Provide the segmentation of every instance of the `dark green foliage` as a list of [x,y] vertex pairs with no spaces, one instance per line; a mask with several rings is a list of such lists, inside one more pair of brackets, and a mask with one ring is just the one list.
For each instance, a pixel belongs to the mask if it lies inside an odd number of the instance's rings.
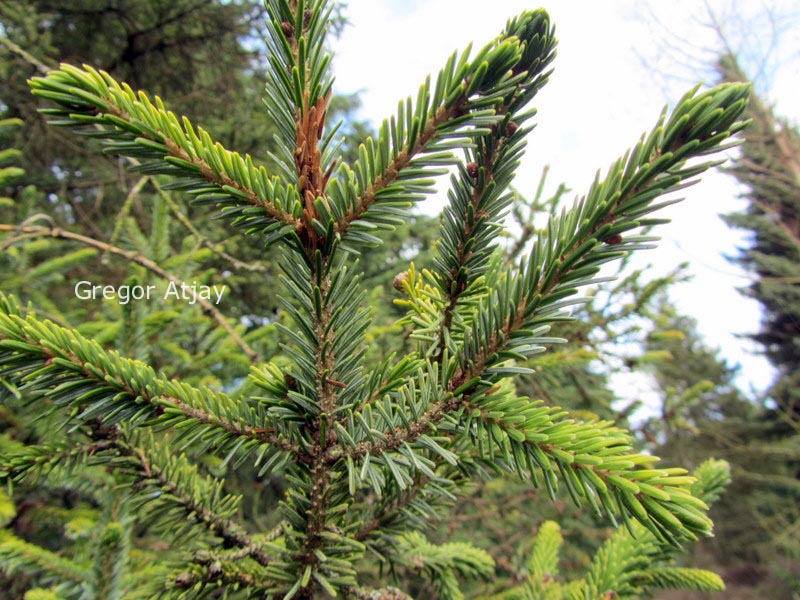
[[[215,135],[248,151],[264,142],[258,135],[270,129],[253,118],[259,92],[248,83],[248,70],[262,60],[250,38],[257,34],[263,17],[263,8],[259,2],[210,2],[134,0],[122,3],[105,0],[78,0],[66,4],[52,0],[4,3],[0,11],[6,38],[25,53],[14,51],[9,45],[1,45],[7,74],[1,98],[11,115],[24,119],[39,134],[26,149],[27,166],[47,167],[56,157],[62,165],[70,158],[64,147],[66,140],[55,132],[38,128],[35,106],[30,100],[25,80],[61,60],[75,64],[90,63],[139,88],[149,89],[158,94],[169,93],[182,112],[192,115],[206,114]],[[227,114],[232,104],[239,107],[237,118],[250,117],[247,127],[239,127]],[[97,173],[74,174],[79,178],[97,177]],[[84,154],[79,161],[88,160]]]
[[[277,309],[262,302],[271,294],[250,272],[266,274],[265,281],[278,274],[260,248],[243,243],[201,209],[188,209],[179,201],[168,202],[169,220],[162,220],[155,205],[167,180],[122,169],[121,163],[97,151],[98,146],[77,144],[70,132],[47,126],[25,80],[57,65],[59,60],[99,66],[118,78],[169,96],[176,111],[201,119],[216,138],[268,161],[274,127],[265,116],[261,99],[265,83],[260,65],[265,60],[265,50],[258,38],[265,13],[260,1],[228,2],[147,2],[80,1],[67,5],[45,1],[4,3],[0,9],[5,38],[0,47],[1,67],[9,74],[0,93],[5,115],[22,117],[26,124],[17,137],[27,175],[7,194],[15,200],[14,209],[0,212],[0,222],[44,228],[14,238],[0,268],[3,289],[13,290],[62,322],[91,326],[93,334],[102,330],[105,343],[121,318],[113,306],[88,305],[75,299],[74,294],[48,295],[50,285],[65,285],[93,277],[118,286],[133,274],[147,284],[162,279],[146,269],[129,270],[130,257],[104,250],[96,256],[49,273],[51,280],[26,280],[27,273],[54,256],[86,251],[79,240],[47,239],[50,226],[98,240],[128,252],[134,251],[154,260],[175,276],[229,287],[224,316],[247,325],[247,333],[256,336],[256,328]],[[153,231],[153,217],[159,216],[159,242],[173,260],[165,264],[139,243]],[[196,310],[181,310],[181,321],[192,320],[196,327],[221,328],[220,319],[206,319]],[[175,305],[158,306],[163,315],[174,314]],[[263,352],[265,345],[248,340],[255,352]],[[159,368],[167,365],[155,355],[149,358]],[[241,366],[230,365],[240,378],[244,373]],[[181,334],[170,339],[183,349]]]
[[[746,187],[747,208],[741,213],[728,215],[726,219],[732,226],[752,231],[752,244],[744,249],[736,259],[756,278],[745,292],[760,302],[765,312],[761,330],[752,337],[763,346],[766,356],[779,370],[779,378],[770,393],[796,432],[800,426],[800,322],[800,134],[797,128],[775,116],[761,98],[756,97],[748,110],[752,125],[744,139],[740,155],[728,171]],[[720,76],[726,81],[741,81],[746,79],[733,56],[725,56],[719,63]]]

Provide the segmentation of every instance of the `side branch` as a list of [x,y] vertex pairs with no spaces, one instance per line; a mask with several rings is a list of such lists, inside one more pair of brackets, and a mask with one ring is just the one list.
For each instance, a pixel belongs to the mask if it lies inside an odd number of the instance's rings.
[[541,11],[525,12],[518,18],[509,22],[504,35],[515,35],[527,42],[520,63],[513,68],[520,75],[515,86],[494,108],[498,121],[489,132],[475,140],[475,149],[466,152],[469,161],[454,178],[442,222],[442,241],[438,249],[439,258],[434,269],[445,303],[439,329],[437,357],[444,352],[460,301],[483,292],[484,286],[470,289],[486,272],[505,213],[514,198],[509,189],[525,148],[525,138],[533,128],[525,125],[537,112],[527,106],[542,87],[548,82],[550,73],[547,69],[555,57],[556,40],[549,18]]
[[274,581],[267,580],[252,574],[244,572],[238,569],[235,562],[215,563],[194,566],[193,570],[176,574],[172,582],[172,586],[179,590],[201,591],[207,588],[216,590],[220,586],[230,587],[235,590],[245,589],[249,591],[261,590],[265,595],[274,589]]
[[[517,358],[524,358],[517,348],[530,349],[547,338],[539,339],[534,335],[512,339],[512,335],[523,330],[535,330],[556,321],[562,307],[575,302],[566,299],[576,294],[579,287],[593,284],[602,264],[622,257],[633,251],[652,248],[658,238],[625,234],[639,228],[663,223],[663,220],[649,217],[651,213],[678,200],[655,203],[659,197],[685,188],[697,182],[694,178],[719,162],[712,161],[690,166],[685,165],[689,159],[715,153],[731,145],[722,143],[746,126],[746,122],[738,121],[748,103],[749,86],[724,84],[695,97],[691,91],[675,108],[667,123],[663,114],[656,128],[631,151],[613,164],[605,181],[596,180],[588,193],[565,217],[551,217],[546,234],[537,241],[519,276],[521,283],[515,288],[494,292],[488,305],[502,304],[501,310],[492,312],[491,326],[474,332],[476,341],[467,351],[467,358],[451,378],[449,389],[456,390],[483,374],[486,369],[508,359],[507,350]],[[700,126],[690,123],[687,113],[697,112]]]
[[343,217],[336,225],[336,232],[343,233],[349,228],[351,223],[361,217],[378,199],[378,193],[388,187],[397,180],[402,170],[408,167],[414,158],[424,151],[425,147],[436,138],[437,132],[440,126],[457,116],[467,101],[467,97],[463,94],[451,107],[441,106],[424,125],[412,148],[407,146],[400,150],[377,178],[373,180],[357,200],[355,206],[349,209]]
[[[91,580],[91,573],[84,566],[38,546],[27,542],[19,538],[7,529],[1,529],[0,534],[0,563],[16,564],[30,572],[40,573],[51,577],[55,576],[60,580],[70,586],[72,585],[79,586]],[[13,573],[17,570],[13,568],[9,570]]]
[[142,449],[120,441],[117,445],[123,455],[127,456],[135,465],[143,477],[156,483],[158,488],[167,492],[171,500],[183,506],[187,516],[191,516],[195,521],[223,540],[227,546],[234,545],[244,550],[251,557],[263,566],[267,566],[271,560],[270,556],[252,540],[245,530],[233,521],[218,514],[174,481],[157,462],[151,461],[147,453]]
[[83,410],[78,418],[85,421],[98,418],[108,425],[124,420],[136,425],[146,421],[152,425],[173,426],[180,425],[179,433],[184,436],[203,435],[209,442],[214,441],[219,448],[249,453],[265,445],[292,452],[299,450],[294,444],[271,428],[265,430],[263,416],[258,416],[253,408],[233,401],[224,394],[166,379],[157,375],[151,368],[139,362],[120,357],[116,352],[107,352],[96,342],[48,321],[42,322],[30,314],[23,318],[14,304],[0,294],[0,364],[4,365],[7,378],[38,390],[47,390],[50,398],[59,405],[74,406]]
[[396,115],[384,121],[376,139],[369,138],[358,148],[359,159],[351,166],[341,165],[329,187],[327,208],[332,229],[351,244],[375,245],[381,241],[369,232],[377,228],[388,228],[398,223],[412,202],[420,200],[433,191],[434,177],[447,173],[445,166],[459,162],[451,150],[474,147],[473,140],[490,132],[500,119],[494,110],[524,77],[525,42],[520,37],[504,33],[482,49],[470,60],[469,49],[459,55],[453,53],[433,84],[430,78],[421,86],[415,102],[410,98],[400,102]]
[[243,157],[214,142],[205,130],[195,128],[185,117],[180,120],[171,112],[166,110],[158,97],[154,103],[142,92],[136,93],[127,85],[118,83],[106,73],[96,71],[89,66],[80,69],[63,63],[60,69],[29,81],[34,94],[61,105],[61,109],[43,109],[52,119],[53,124],[69,127],[90,126],[78,131],[82,134],[106,140],[106,150],[114,154],[146,160],[135,169],[147,174],[166,174],[178,179],[170,186],[198,196],[199,200],[224,207],[224,216],[232,220],[237,227],[266,235],[269,242],[301,229],[295,189],[280,182],[278,178],[269,176],[263,167],[256,167],[249,156]]

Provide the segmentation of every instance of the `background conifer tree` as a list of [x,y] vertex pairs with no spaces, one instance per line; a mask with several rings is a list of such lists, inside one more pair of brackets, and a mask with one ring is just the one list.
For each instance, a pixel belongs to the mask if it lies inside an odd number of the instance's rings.
[[658,385],[661,411],[645,422],[644,427],[654,452],[663,457],[689,466],[699,464],[709,455],[725,458],[731,466],[732,483],[729,490],[716,504],[712,512],[715,522],[715,538],[701,545],[699,551],[711,556],[722,565],[735,584],[755,586],[755,593],[769,594],[777,598],[789,597],[796,592],[798,548],[797,540],[799,487],[796,478],[798,459],[798,434],[776,430],[773,411],[745,396],[733,384],[735,371],[718,358],[715,351],[706,347],[698,335],[693,321],[677,313],[663,298],[658,320],[661,324],[660,332],[650,336],[647,345],[651,351],[665,353],[669,358],[649,365]]
[[[796,127],[778,118],[759,96],[755,96],[748,110],[753,125],[744,138],[740,153],[728,171],[744,186],[748,206],[742,213],[730,214],[726,218],[731,225],[752,232],[752,245],[742,249],[741,255],[735,259],[756,277],[746,292],[763,306],[764,314],[761,330],[752,337],[762,345],[766,355],[780,373],[770,394],[777,403],[787,426],[796,430],[800,427],[800,317],[800,135]],[[720,77],[725,81],[744,81],[746,77],[733,56],[724,56],[719,63]]]
[[[779,372],[774,383],[761,398],[748,398],[733,385],[734,371],[718,359],[714,352],[703,345],[691,320],[676,314],[675,309],[664,302],[657,320],[668,336],[650,336],[648,347],[672,357],[651,366],[661,394],[662,409],[659,417],[649,420],[645,429],[656,453],[691,466],[710,454],[730,461],[733,481],[729,494],[715,507],[716,536],[713,544],[703,545],[739,585],[756,587],[782,598],[795,593],[800,561],[798,499],[798,424],[795,405],[797,324],[798,242],[796,227],[799,194],[797,160],[798,137],[796,128],[776,117],[761,98],[754,95],[747,112],[754,120],[729,171],[743,186],[743,197],[749,202],[745,211],[725,217],[731,225],[752,232],[749,242],[734,259],[746,268],[754,282],[743,291],[763,304],[764,316],[761,331],[752,336]],[[717,65],[724,81],[740,81],[746,78],[733,56],[725,55]]]

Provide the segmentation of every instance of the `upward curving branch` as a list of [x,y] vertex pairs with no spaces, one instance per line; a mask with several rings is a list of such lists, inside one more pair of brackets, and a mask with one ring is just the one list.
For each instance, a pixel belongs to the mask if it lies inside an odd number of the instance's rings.
[[240,228],[265,235],[268,243],[300,228],[300,210],[296,189],[269,175],[263,167],[256,167],[249,156],[243,157],[214,142],[203,128],[196,129],[185,117],[179,120],[156,96],[155,105],[144,92],[135,93],[127,84],[120,84],[106,73],[87,66],[81,69],[63,63],[59,69],[30,80],[33,93],[61,105],[60,109],[42,109],[51,117],[51,124],[69,127],[79,127],[79,133],[105,140],[106,152],[143,160],[135,170],[148,174],[165,174],[176,178],[176,182],[165,187],[181,189],[197,197],[197,201],[218,205],[223,209],[223,216]]
[[471,58],[469,48],[460,55],[453,53],[433,84],[429,77],[420,88],[415,102],[410,98],[399,103],[397,114],[383,122],[376,140],[369,138],[359,147],[359,159],[350,167],[341,165],[329,187],[329,209],[335,232],[349,243],[372,245],[380,242],[368,231],[397,223],[411,202],[419,200],[432,191],[433,177],[447,172],[441,167],[458,162],[450,150],[471,147],[475,138],[488,134],[501,117],[495,114],[496,107],[522,79],[528,66],[525,45],[529,40],[506,32]]
[[696,176],[723,161],[709,161],[687,165],[687,161],[720,151],[730,146],[724,142],[748,124],[738,120],[747,105],[750,86],[742,84],[723,84],[697,96],[695,88],[680,101],[666,122],[666,112],[647,138],[643,137],[633,150],[613,164],[606,179],[601,183],[597,177],[587,196],[561,217],[552,217],[547,228],[548,234],[537,241],[517,278],[509,277],[505,286],[490,294],[489,304],[502,307],[490,312],[490,318],[474,330],[472,338],[465,343],[465,351],[451,382],[451,389],[456,389],[511,358],[522,358],[534,351],[542,342],[537,338],[552,323],[563,317],[563,308],[576,302],[569,297],[576,295],[579,287],[598,282],[595,278],[604,263],[621,258],[632,251],[652,248],[657,238],[627,234],[635,229],[662,223],[663,219],[649,218],[649,214],[678,200],[655,201],[660,197],[685,188],[697,182]]
[[44,392],[58,405],[81,408],[77,418],[83,421],[99,419],[106,424],[124,422],[133,425],[147,424],[159,427],[176,427],[180,439],[192,440],[200,436],[220,450],[245,455],[258,452],[261,457],[277,450],[296,451],[296,445],[289,441],[286,430],[252,407],[234,401],[224,394],[167,379],[140,362],[120,357],[116,352],[107,352],[96,342],[48,321],[39,321],[31,312],[23,317],[13,300],[0,293],[0,365],[3,377],[40,393]]
[[[272,560],[270,556],[234,519],[240,497],[226,494],[223,488],[223,481],[201,476],[196,466],[191,464],[184,456],[171,453],[169,448],[156,443],[151,436],[137,436],[130,440],[118,439],[115,443],[120,454],[128,458],[140,483],[136,493],[148,502],[158,502],[180,506],[188,519],[205,528],[223,540],[224,546],[241,548],[245,554],[263,566],[267,566]],[[159,490],[159,494],[152,494],[153,490]]]
[[[444,211],[442,226],[442,242],[438,247],[438,256],[434,267],[435,281],[445,302],[434,335],[435,345],[427,352],[440,357],[450,341],[461,338],[455,330],[466,328],[470,314],[475,312],[475,301],[462,315],[458,314],[459,303],[480,296],[485,292],[485,285],[479,285],[480,279],[488,268],[502,220],[514,196],[510,186],[525,148],[525,138],[533,127],[523,127],[536,111],[527,107],[529,102],[548,81],[550,72],[546,70],[554,59],[556,42],[548,16],[544,11],[525,12],[507,24],[505,35],[517,35],[526,42],[523,59],[516,69],[525,75],[494,109],[499,121],[489,133],[475,139],[475,148],[467,151],[467,164],[460,167],[448,194],[449,202]],[[450,353],[458,352],[457,345],[451,343]],[[464,321],[455,329],[454,321],[460,318]]]

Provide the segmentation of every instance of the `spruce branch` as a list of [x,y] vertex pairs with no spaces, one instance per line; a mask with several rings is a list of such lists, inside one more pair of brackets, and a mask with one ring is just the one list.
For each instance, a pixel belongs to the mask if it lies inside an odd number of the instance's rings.
[[[265,24],[269,34],[266,38],[268,61],[266,94],[264,101],[271,120],[278,128],[279,154],[274,157],[290,180],[296,180],[304,174],[295,170],[297,155],[292,152],[301,147],[299,135],[311,133],[306,139],[320,141],[325,109],[320,102],[326,104],[333,83],[330,67],[331,56],[326,51],[326,39],[330,26],[329,21],[335,4],[327,0],[310,0],[302,2],[288,2],[284,0],[268,0],[265,4],[268,18]],[[303,123],[316,122],[318,128],[312,131],[299,126]],[[316,116],[311,117],[310,112],[316,112]],[[326,155],[324,146],[320,151]]]
[[[705,591],[720,591],[725,588],[720,576],[708,571],[697,569],[686,570],[674,567],[658,567],[674,558],[676,551],[675,547],[665,544],[660,536],[636,523],[630,523],[628,529],[620,529],[606,541],[595,556],[586,577],[579,581],[583,594],[592,598],[612,591],[621,597],[639,597],[646,589],[673,588],[695,589]],[[690,490],[696,499],[713,504],[730,480],[730,467],[725,461],[707,460],[694,471],[695,479]]]
[[286,597],[310,598],[315,584],[335,594],[336,587],[356,585],[355,572],[348,568],[334,569],[326,562],[331,553],[346,565],[349,553],[331,548],[329,517],[332,474],[321,453],[337,437],[333,427],[337,407],[349,396],[355,397],[363,383],[360,373],[363,335],[367,325],[357,286],[347,286],[347,270],[340,264],[335,271],[332,256],[338,244],[327,208],[326,189],[332,170],[333,135],[323,136],[332,81],[328,73],[330,58],[324,51],[325,26],[333,4],[322,0],[292,4],[275,0],[267,3],[270,58],[267,84],[274,88],[267,102],[268,110],[279,125],[283,153],[274,157],[290,181],[295,181],[302,206],[302,227],[291,239],[295,256],[281,262],[285,285],[295,294],[295,302],[281,301],[299,329],[295,332],[283,329],[296,345],[286,350],[297,366],[292,376],[295,389],[290,391],[285,375],[268,368],[254,375],[255,383],[269,394],[263,400],[270,410],[292,415],[307,426],[303,444],[307,464],[299,465],[295,475],[303,482],[293,500],[284,506],[290,520],[305,534],[302,540],[291,539],[297,563],[288,570],[296,578]]
[[527,567],[529,577],[538,585],[535,592],[542,594],[547,583],[553,581],[558,574],[558,565],[559,551],[563,541],[559,525],[551,521],[545,521],[539,528]]
[[639,580],[639,585],[651,589],[684,589],[705,592],[719,592],[725,590],[725,585],[719,575],[710,571],[703,569],[679,567],[652,567],[643,570]]
[[451,543],[439,545],[431,544],[420,532],[411,532],[399,538],[394,557],[400,566],[420,572],[430,579],[438,597],[444,600],[456,600],[464,597],[458,584],[469,578],[489,578],[494,572],[494,561],[489,554],[467,543]]
[[[27,446],[21,451],[8,455],[0,466],[0,477],[29,482],[34,477],[45,476],[57,466],[71,470],[82,464],[116,465],[118,469],[129,472],[136,482],[132,487],[134,499],[141,505],[148,505],[152,516],[166,512],[161,518],[167,525],[174,540],[191,529],[192,525],[199,525],[222,539],[224,544],[241,548],[244,556],[249,556],[262,565],[269,564],[270,558],[266,551],[249,536],[234,519],[241,498],[224,493],[223,483],[210,477],[202,477],[195,466],[182,455],[173,454],[167,446],[156,441],[150,431],[145,435],[126,435],[118,430],[110,434],[95,428],[95,438],[92,442],[75,446],[64,444],[53,446]],[[117,457],[125,457],[124,468]],[[174,507],[181,514],[175,514]]]
[[[121,440],[116,443],[121,455],[128,457],[137,481],[134,487],[143,502],[160,504],[168,506],[177,506],[185,517],[222,539],[226,547],[235,546],[242,549],[245,554],[264,566],[270,563],[271,557],[234,519],[241,497],[224,493],[224,482],[200,475],[195,465],[191,464],[185,456],[173,454],[167,446],[156,442],[152,434],[144,436],[137,436],[129,441]],[[177,536],[188,524],[182,519],[170,519],[171,534]]]
[[256,569],[248,566],[238,561],[230,561],[214,560],[193,565],[188,569],[182,569],[171,574],[165,584],[155,592],[163,594],[167,590],[178,590],[182,595],[189,591],[194,595],[219,593],[220,588],[234,592],[239,590],[258,591],[265,595],[274,592],[275,585],[273,580],[265,575],[264,569]]
[[410,202],[421,200],[432,191],[433,177],[447,172],[441,167],[457,163],[451,149],[472,147],[476,138],[488,134],[502,119],[497,110],[523,80],[549,62],[554,42],[546,12],[527,12],[510,24],[506,31],[470,59],[470,48],[460,54],[454,53],[439,73],[433,86],[429,77],[420,89],[415,103],[409,98],[399,103],[397,115],[383,122],[376,140],[369,138],[359,147],[359,160],[350,167],[342,164],[330,184],[328,209],[333,218],[335,231],[351,243],[371,245],[380,242],[368,231],[397,223]]
[[366,514],[363,523],[355,534],[355,539],[362,541],[374,550],[390,546],[393,537],[411,529],[421,530],[425,528],[430,520],[437,520],[440,514],[450,509],[457,500],[458,486],[462,487],[470,480],[461,475],[455,476],[441,468],[445,461],[434,459],[436,477],[432,479],[421,473],[415,473],[412,484],[404,489],[387,486],[382,497],[374,497],[363,503],[363,507],[358,505],[353,509]]
[[63,106],[57,109],[42,109],[54,125],[79,128],[77,133],[105,140],[106,152],[143,160],[134,170],[147,174],[167,174],[177,179],[166,188],[183,190],[195,196],[198,202],[217,205],[223,209],[222,215],[236,226],[249,232],[263,234],[268,244],[299,228],[300,209],[295,189],[270,176],[263,167],[256,167],[249,156],[243,157],[214,142],[205,130],[195,127],[185,117],[180,120],[156,97],[154,104],[144,92],[135,93],[128,85],[119,83],[106,73],[87,66],[81,69],[63,63],[59,69],[29,80],[34,94]]
[[4,529],[0,531],[0,563],[4,571],[12,575],[18,571],[35,574],[46,582],[56,582],[69,584],[70,587],[76,587],[91,579],[90,573],[81,566],[72,561],[19,538],[8,530]]
[[[721,591],[725,586],[716,574],[699,569],[687,569],[674,566],[676,548],[666,544],[640,524],[632,522],[628,528],[620,528],[609,537],[594,556],[585,576],[566,583],[559,571],[559,553],[563,540],[559,525],[549,520],[540,526],[528,564],[523,584],[491,597],[491,600],[509,600],[517,598],[538,598],[557,600],[568,598],[641,598],[661,589],[689,589],[703,591]],[[710,503],[717,499],[721,490],[730,480],[729,466],[723,461],[708,460],[695,470],[696,481],[691,490],[696,497]]]
[[110,600],[117,600],[123,598],[125,590],[125,576],[129,566],[129,562],[131,527],[130,523],[124,515],[121,521],[111,521],[105,524],[103,530],[99,536],[99,546],[96,551],[93,567],[92,590],[97,598],[106,598]]
[[[355,570],[320,559],[320,555],[335,556],[344,564],[352,559],[351,554],[359,548],[341,548],[340,536],[331,537],[341,515],[331,509],[342,503],[334,500],[342,494],[331,487],[336,476],[324,456],[324,449],[337,440],[336,412],[358,401],[365,382],[362,372],[363,338],[368,322],[362,299],[363,295],[344,264],[334,270],[314,239],[307,239],[308,246],[300,253],[301,260],[281,261],[285,287],[293,292],[293,301],[280,297],[282,304],[297,326],[296,330],[282,327],[283,331],[295,344],[284,349],[294,364],[289,376],[269,365],[253,372],[252,381],[267,394],[259,398],[270,412],[306,424],[305,434],[301,439],[303,459],[293,475],[298,478],[295,493],[285,507],[286,517],[304,535],[293,548],[296,562],[289,570],[296,578],[289,591],[301,598],[309,598],[315,583],[327,589],[355,584]],[[310,253],[312,260],[303,260]]]
[[0,293],[0,375],[37,393],[45,393],[58,405],[78,407],[82,410],[76,418],[85,421],[98,418],[107,425],[123,422],[132,425],[146,424],[159,427],[174,427],[185,444],[203,434],[205,443],[226,451],[244,456],[257,452],[262,459],[268,452],[296,450],[296,446],[285,437],[287,427],[276,423],[265,428],[265,424],[273,421],[252,407],[233,401],[224,394],[204,388],[197,388],[159,376],[143,363],[120,357],[118,353],[104,351],[97,342],[85,338],[78,333],[38,319],[30,312],[23,317],[13,300]]
[[[330,447],[327,453],[328,460],[334,462],[346,458],[361,463],[361,471],[353,465],[350,476],[361,480],[372,465],[387,465],[401,490],[413,484],[413,471],[420,470],[429,477],[435,477],[431,466],[420,455],[429,449],[457,464],[460,457],[448,447],[455,441],[471,441],[488,460],[502,459],[523,477],[530,477],[535,485],[544,485],[554,499],[560,478],[577,504],[588,503],[599,515],[603,509],[611,518],[632,516],[666,542],[677,543],[678,538],[710,534],[711,522],[703,512],[708,508],[687,491],[694,481],[683,469],[659,469],[651,466],[659,458],[631,452],[632,440],[628,433],[607,422],[580,423],[567,418],[567,412],[494,389],[469,403],[449,395],[460,409],[454,416],[446,413],[452,409],[449,401],[435,403],[426,411],[416,415],[409,406],[403,407],[406,425],[399,420],[381,423],[387,433],[375,440],[375,426],[365,419],[363,427],[354,427],[347,447]],[[435,392],[437,386],[430,370],[416,382],[422,396]],[[435,431],[441,437],[434,439],[427,434]]]
[[[548,81],[550,72],[544,72],[554,58],[556,41],[547,14],[537,10],[509,21],[504,36],[516,35],[526,43],[523,59],[516,70],[526,69],[525,76],[494,109],[499,121],[488,134],[475,139],[475,148],[466,150],[467,162],[452,179],[448,205],[443,212],[442,238],[434,271],[436,283],[445,301],[436,334],[437,344],[432,350],[434,355],[440,355],[452,337],[453,320],[460,301],[481,296],[485,290],[477,281],[488,267],[497,234],[502,228],[501,222],[514,196],[510,186],[525,147],[525,138],[532,128],[522,126],[535,114],[535,110],[526,110],[527,104]],[[453,344],[451,352],[458,351]]]
[[9,479],[16,482],[27,481],[34,481],[40,477],[46,476],[57,467],[73,470],[80,465],[108,462],[104,454],[115,448],[114,440],[102,439],[96,439],[83,444],[77,445],[67,443],[48,445],[26,445],[23,452],[11,452],[5,455],[0,463],[0,479]]
[[677,200],[654,203],[660,196],[680,190],[698,181],[693,178],[720,162],[710,161],[686,166],[688,160],[716,152],[727,146],[724,142],[748,124],[738,120],[747,105],[749,86],[741,84],[723,84],[696,96],[696,89],[686,94],[667,120],[665,111],[648,137],[643,136],[635,148],[613,164],[606,179],[600,183],[599,174],[586,197],[577,202],[570,212],[550,219],[546,235],[540,236],[517,276],[509,276],[499,289],[491,292],[485,304],[486,320],[476,322],[471,338],[465,341],[464,350],[450,388],[455,389],[496,365],[516,356],[522,358],[542,347],[536,336],[524,332],[546,331],[547,326],[563,316],[563,309],[577,301],[568,299],[577,293],[579,287],[593,284],[602,264],[625,256],[632,251],[651,248],[656,238],[634,235],[622,236],[631,230],[664,222],[647,215]]

